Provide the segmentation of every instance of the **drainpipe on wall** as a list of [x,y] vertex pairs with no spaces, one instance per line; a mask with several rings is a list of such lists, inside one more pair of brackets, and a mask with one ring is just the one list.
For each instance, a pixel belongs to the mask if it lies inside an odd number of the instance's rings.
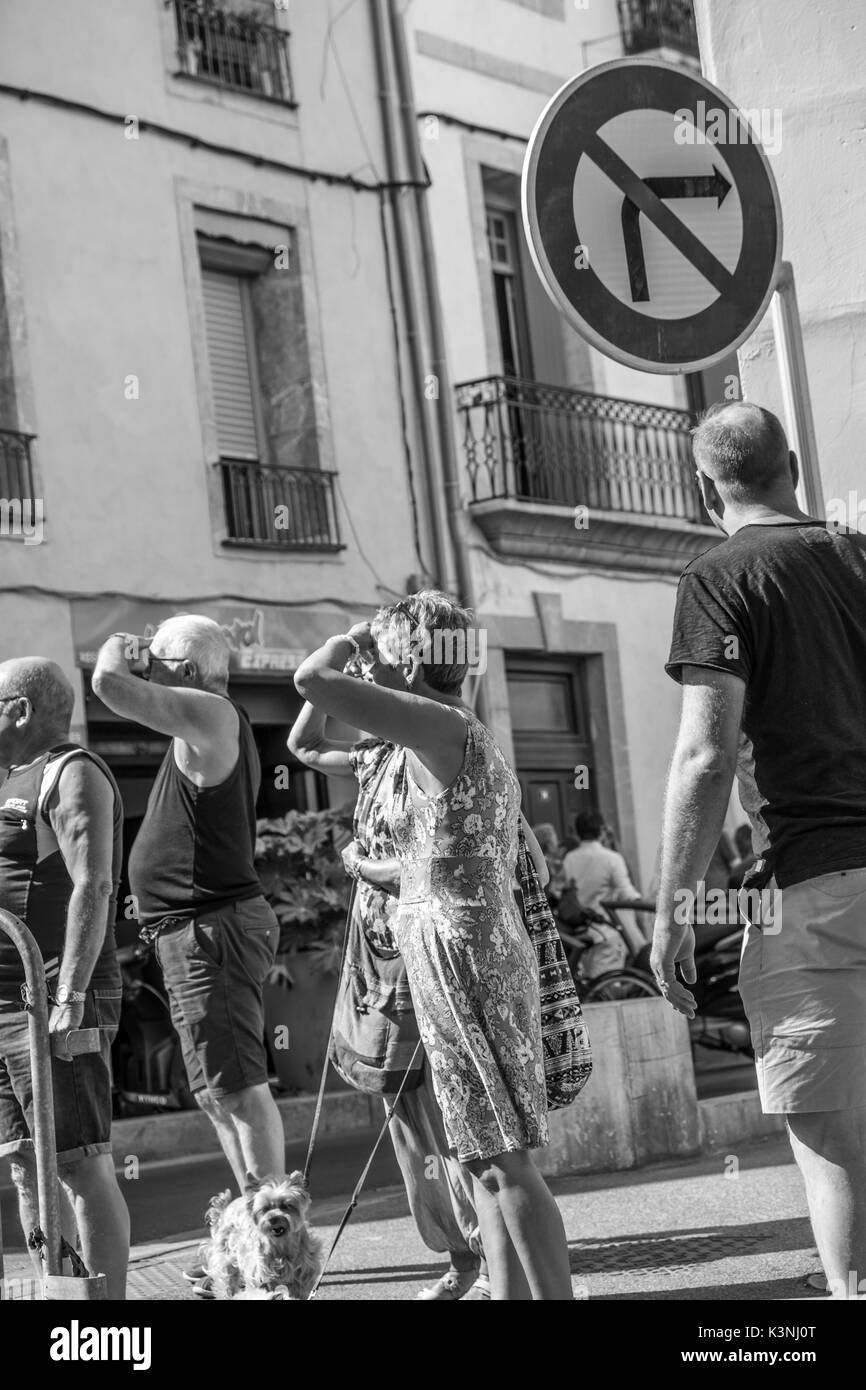
[[[429,532],[435,581],[447,586],[444,534],[447,524],[443,515],[442,500],[439,494],[435,444],[424,389],[425,370],[423,348],[415,290],[408,254],[408,237],[402,191],[391,187],[387,193],[394,230],[394,241],[412,381],[411,387],[421,452],[421,471],[423,475],[429,521]],[[371,22],[379,100],[381,112],[387,181],[398,181],[397,158],[397,124],[394,109],[383,21],[378,0],[368,0]]]
[[[432,369],[438,381],[436,408],[448,528],[453,550],[458,593],[462,602],[474,608],[474,588],[469,557],[470,525],[460,496],[460,473],[453,429],[453,404],[451,383],[447,363],[444,328],[438,289],[435,254],[427,200],[426,173],[421,155],[408,51],[403,23],[395,0],[383,0],[388,10],[402,124],[410,178],[416,185],[413,190],[419,234],[426,308],[432,353]],[[484,718],[482,679],[476,678],[475,707],[479,717]]]

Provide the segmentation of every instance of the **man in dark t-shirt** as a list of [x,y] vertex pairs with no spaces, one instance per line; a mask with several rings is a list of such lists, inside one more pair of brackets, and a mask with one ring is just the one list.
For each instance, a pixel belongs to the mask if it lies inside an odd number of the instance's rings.
[[694,908],[702,903],[701,883],[722,827],[735,770],[742,803],[751,821],[756,863],[746,876],[740,910],[747,923],[739,985],[751,1026],[763,1109],[786,1115],[794,1154],[803,1174],[818,1247],[834,1296],[856,1295],[858,1278],[866,1280],[866,538],[805,515],[796,504],[797,465],[777,418],[757,406],[739,403],[711,409],[694,432],[694,451],[705,507],[728,539],[690,564],[680,581],[668,673],[684,687],[681,722],[666,798],[653,968],[671,1005],[690,1016],[694,1015]]
[[101,648],[93,677],[93,691],[117,714],[172,737],[130,857],[129,876],[145,939],[153,940],[170,999],[172,1020],[181,1042],[190,1088],[211,1121],[242,1192],[248,1178],[281,1177],[286,1169],[282,1122],[267,1081],[262,990],[278,946],[278,924],[254,870],[255,804],[261,773],[253,735],[246,715],[227,695],[229,648],[220,626],[205,616],[180,615],[163,622],[150,640],[117,633]]

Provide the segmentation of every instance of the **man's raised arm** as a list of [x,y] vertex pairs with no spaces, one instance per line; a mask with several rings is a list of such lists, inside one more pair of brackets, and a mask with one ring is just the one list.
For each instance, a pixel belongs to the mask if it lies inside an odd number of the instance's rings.
[[100,649],[92,680],[93,691],[114,713],[168,736],[176,737],[195,749],[201,749],[219,741],[237,730],[237,715],[229,701],[212,692],[187,686],[158,684],[142,678],[148,662],[148,639],[121,633],[113,635]]

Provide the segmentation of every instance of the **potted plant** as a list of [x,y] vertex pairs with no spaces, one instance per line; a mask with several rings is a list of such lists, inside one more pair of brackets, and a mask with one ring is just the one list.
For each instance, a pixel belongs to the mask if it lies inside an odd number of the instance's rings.
[[281,925],[278,953],[264,990],[265,1020],[269,1045],[282,1087],[292,1091],[316,1091],[320,1080],[337,988],[344,930],[351,886],[336,845],[351,835],[352,809],[348,807],[319,811],[292,811],[280,818],[257,822],[256,865],[265,893]]

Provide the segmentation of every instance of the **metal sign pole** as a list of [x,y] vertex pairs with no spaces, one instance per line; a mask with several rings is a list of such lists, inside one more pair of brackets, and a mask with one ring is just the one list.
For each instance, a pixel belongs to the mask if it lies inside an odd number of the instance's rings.
[[792,265],[786,261],[781,261],[772,303],[774,329],[784,405],[789,438],[800,463],[800,484],[798,488],[798,500],[802,509],[817,518],[823,518],[825,505],[820,473],[803,340]]

